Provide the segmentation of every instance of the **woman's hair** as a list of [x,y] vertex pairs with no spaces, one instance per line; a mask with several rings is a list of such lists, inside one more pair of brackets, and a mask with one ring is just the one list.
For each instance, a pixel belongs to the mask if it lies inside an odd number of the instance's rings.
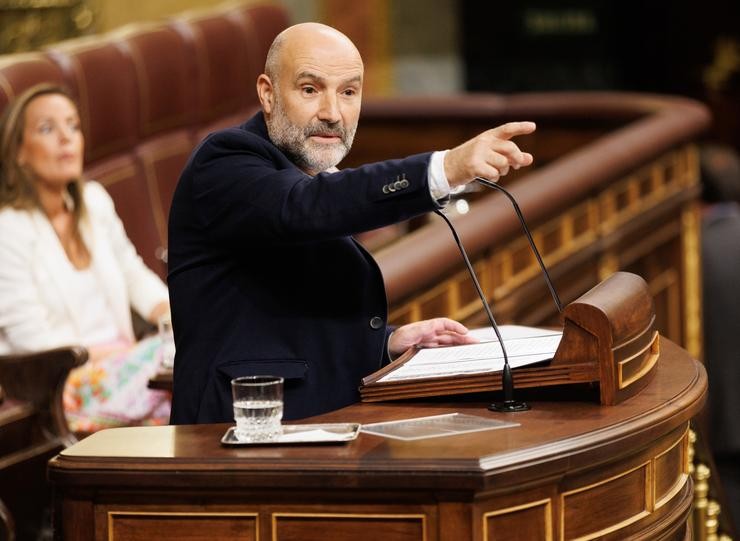
[[[77,106],[70,94],[65,88],[53,84],[44,83],[31,87],[21,94],[9,104],[0,119],[0,209],[8,206],[18,209],[40,209],[39,200],[33,179],[29,171],[18,164],[17,158],[20,147],[22,143],[25,126],[25,114],[29,104],[38,97],[46,95],[60,95],[64,96]],[[83,180],[79,178],[71,180],[67,188],[72,203],[74,219],[77,226],[84,213],[84,206],[82,198]]]

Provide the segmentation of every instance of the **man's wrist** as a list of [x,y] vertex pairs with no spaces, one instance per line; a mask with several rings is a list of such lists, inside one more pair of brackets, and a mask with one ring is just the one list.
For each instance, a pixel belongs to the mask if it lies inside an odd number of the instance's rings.
[[444,162],[448,150],[433,152],[430,161],[428,170],[429,186],[431,196],[438,201],[448,198],[451,190],[448,180],[445,173]]

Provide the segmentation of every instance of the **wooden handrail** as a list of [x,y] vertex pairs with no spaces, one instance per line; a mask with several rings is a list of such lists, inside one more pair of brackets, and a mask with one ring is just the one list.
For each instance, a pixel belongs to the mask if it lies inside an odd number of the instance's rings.
[[[464,123],[466,119],[491,119],[491,125],[516,118],[537,121],[579,122],[586,119],[595,123],[610,124],[617,127],[583,146],[541,167],[521,176],[509,187],[529,221],[535,224],[572,205],[586,195],[636,170],[667,151],[698,137],[710,123],[710,114],[704,105],[686,98],[645,94],[568,92],[564,93],[501,95],[472,95],[438,98],[405,98],[370,100],[363,108],[363,123],[438,120]],[[376,256],[384,275],[389,303],[398,302],[414,292],[437,282],[459,264],[459,257],[442,223],[431,222],[378,252]],[[456,218],[455,223],[472,258],[515,234],[519,226],[507,202],[498,196],[493,195],[473,203],[470,213]]]

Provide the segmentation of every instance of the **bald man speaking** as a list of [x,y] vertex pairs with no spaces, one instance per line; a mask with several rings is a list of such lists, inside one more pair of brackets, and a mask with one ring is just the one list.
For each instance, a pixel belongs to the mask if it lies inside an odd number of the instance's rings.
[[510,139],[536,130],[532,122],[510,123],[487,131],[449,151],[427,153],[340,171],[336,167],[350,150],[360,114],[363,77],[363,61],[350,39],[334,29],[313,22],[290,27],[277,36],[268,53],[264,73],[257,78],[257,93],[263,110],[240,126],[212,133],[196,148],[182,174],[174,195],[169,218],[169,286],[176,344],[172,422],[176,424],[233,421],[230,379],[250,375],[275,375],[285,377],[285,419],[295,419],[330,411],[359,401],[358,382],[413,345],[429,347],[472,342],[463,324],[444,318],[422,321],[392,329],[387,326],[387,303],[381,273],[373,259],[351,235],[402,221],[443,206],[451,189],[469,182],[478,175],[495,181],[511,169],[532,164],[532,155],[521,151]]

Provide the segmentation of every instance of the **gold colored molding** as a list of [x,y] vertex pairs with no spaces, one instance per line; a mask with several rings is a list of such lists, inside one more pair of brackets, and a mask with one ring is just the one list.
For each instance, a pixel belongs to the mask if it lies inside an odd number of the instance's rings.
[[[702,327],[701,254],[700,238],[701,234],[701,215],[700,206],[697,201],[693,201],[684,206],[681,216],[681,242],[683,258],[682,264],[684,294],[683,298],[684,332],[683,346],[696,358],[701,358],[703,349]],[[676,166],[680,179],[685,186],[692,186],[700,183],[700,173],[699,152],[696,145],[692,144],[686,147],[685,151]]]
[[664,451],[658,454],[653,461],[654,465],[663,456],[669,453],[677,447],[681,445],[682,461],[682,473],[671,488],[660,498],[657,497],[655,483],[653,486],[653,491],[654,509],[658,509],[670,501],[687,484],[690,473],[689,450],[691,446],[690,441],[690,433],[692,432],[687,424],[687,429],[678,441]]
[[702,329],[702,296],[701,285],[702,281],[700,256],[701,252],[700,241],[701,228],[700,223],[700,210],[698,204],[692,203],[682,211],[681,220],[682,224],[681,236],[683,260],[684,292],[684,305],[683,310],[685,331],[684,346],[694,358],[701,358],[703,348]]
[[719,516],[721,509],[719,503],[713,500],[709,500],[707,507],[705,529],[706,527],[706,537],[707,541],[718,541],[719,520]]
[[694,537],[696,541],[707,541],[706,523],[707,519],[708,496],[709,490],[709,479],[711,475],[710,469],[703,463],[695,464],[694,475],[694,512],[693,516],[694,524]]
[[693,429],[689,429],[688,438],[687,456],[688,462],[688,473],[693,477],[695,469],[694,463],[695,453],[695,444],[697,440],[697,434]]
[[[660,334],[655,330],[651,342],[644,348],[628,358],[618,362],[618,388],[623,389],[643,377],[646,373],[650,371],[657,362],[660,352]],[[624,377],[625,368],[631,363],[639,362],[642,358],[641,366],[628,377]],[[644,353],[648,350],[651,352],[643,358]]]

